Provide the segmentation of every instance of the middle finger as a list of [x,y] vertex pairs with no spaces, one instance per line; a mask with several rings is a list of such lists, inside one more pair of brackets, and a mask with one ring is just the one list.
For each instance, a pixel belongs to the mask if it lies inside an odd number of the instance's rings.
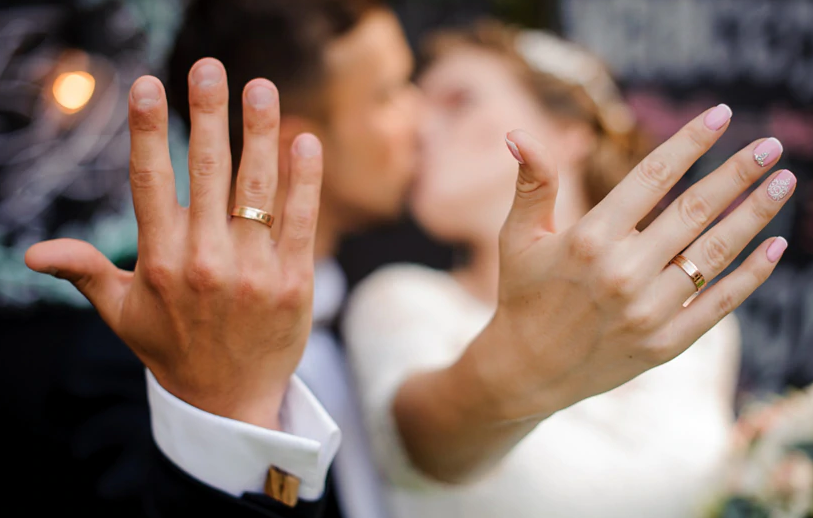
[[192,233],[199,238],[215,232],[225,233],[231,178],[231,160],[229,142],[228,111],[228,91],[225,69],[219,61],[211,58],[205,58],[198,61],[192,68],[189,75],[190,131],[189,156],[190,191],[190,212]]

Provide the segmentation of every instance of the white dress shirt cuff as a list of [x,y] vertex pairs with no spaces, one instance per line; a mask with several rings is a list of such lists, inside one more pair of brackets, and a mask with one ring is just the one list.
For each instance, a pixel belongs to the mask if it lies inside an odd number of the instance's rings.
[[281,408],[280,421],[284,431],[272,430],[208,413],[186,403],[167,392],[147,369],[147,383],[153,435],[158,448],[176,465],[191,476],[206,484],[237,497],[246,492],[262,493],[269,468],[273,466],[300,479],[299,497],[305,500],[318,500],[324,492],[326,476],[341,441],[341,434],[336,424],[300,379],[293,375]]

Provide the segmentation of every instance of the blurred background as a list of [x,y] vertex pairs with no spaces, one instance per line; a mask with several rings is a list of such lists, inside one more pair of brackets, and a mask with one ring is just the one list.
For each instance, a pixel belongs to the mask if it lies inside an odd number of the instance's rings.
[[[22,260],[25,250],[35,242],[56,237],[73,237],[90,241],[121,267],[135,264],[136,232],[128,185],[127,91],[136,77],[145,73],[165,75],[165,62],[183,14],[185,0],[5,0],[0,7],[0,344],[14,354],[0,362],[0,389],[4,394],[0,415],[15,416],[22,442],[52,433],[56,420],[66,431],[74,424],[94,426],[81,411],[66,415],[50,413],[60,402],[51,400],[54,385],[71,386],[72,393],[92,398],[82,380],[99,374],[92,365],[78,364],[72,347],[113,338],[70,284],[28,271]],[[618,80],[636,116],[657,142],[665,139],[701,110],[724,101],[734,109],[735,123],[716,147],[699,162],[671,197],[757,137],[776,136],[786,150],[780,166],[793,170],[800,180],[795,197],[762,236],[787,235],[791,245],[769,296],[764,288],[744,310],[771,319],[779,301],[793,309],[800,327],[813,328],[813,316],[796,302],[797,292],[787,287],[808,283],[813,262],[813,0],[390,0],[415,48],[427,33],[439,27],[462,26],[488,14],[519,26],[549,29],[589,49],[605,61]],[[339,258],[352,286],[382,264],[410,261],[447,269],[465,252],[430,240],[408,217],[397,224],[350,237],[342,245]],[[741,386],[778,393],[813,383],[813,343],[774,344],[781,331],[760,331],[752,346],[745,345]],[[124,346],[105,350],[104,370],[114,397],[140,406],[144,396],[122,381],[143,374]],[[186,143],[181,124],[174,124],[171,145],[180,201],[186,198]],[[113,434],[146,434],[148,421],[128,417]],[[127,480],[106,479],[104,491],[114,494]],[[79,445],[71,453],[104,463]],[[62,452],[53,450],[57,473]]]
[[[160,76],[183,11],[185,0],[113,0],[7,1],[0,17],[3,54],[0,93],[0,307],[19,308],[44,300],[82,306],[87,302],[67,284],[33,274],[21,262],[22,252],[33,243],[49,237],[72,236],[90,240],[115,261],[131,262],[135,251],[135,229],[127,190],[125,108],[121,101],[133,79],[146,71]],[[813,196],[810,179],[813,145],[813,3],[806,0],[391,0],[413,46],[437,27],[463,26],[487,14],[521,26],[550,29],[589,48],[608,63],[642,124],[660,142],[706,106],[725,101],[735,110],[737,123],[686,179],[688,184],[755,137],[774,135],[784,143],[785,155],[782,165],[795,171],[800,180],[796,197],[766,233],[790,236],[791,245],[785,260],[804,267],[813,259]],[[385,262],[411,260],[444,268],[454,261],[455,251],[428,241],[409,221],[347,240],[340,255],[352,285]],[[73,70],[93,69],[92,79],[69,75],[66,82],[55,82],[61,70]],[[177,135],[177,149],[183,149],[183,135]],[[178,174],[181,194],[186,180]]]

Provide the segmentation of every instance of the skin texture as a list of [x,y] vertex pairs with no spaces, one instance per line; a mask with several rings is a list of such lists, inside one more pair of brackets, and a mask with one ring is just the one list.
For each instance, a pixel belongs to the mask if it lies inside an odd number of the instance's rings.
[[[259,78],[247,86],[244,100],[261,101],[260,109],[245,103],[245,142],[241,164],[233,164],[228,149],[226,99],[229,94],[224,77],[195,81],[196,72],[206,63],[223,72],[223,66],[214,59],[201,60],[190,73],[191,136],[190,143],[191,206],[187,210],[177,206],[167,148],[167,107],[162,85],[153,77],[136,81],[130,101],[131,151],[131,180],[139,226],[139,260],[134,274],[117,270],[89,244],[71,240],[48,241],[31,247],[26,260],[31,269],[70,280],[94,305],[114,331],[132,348],[167,391],[208,412],[271,428],[279,428],[278,409],[310,332],[314,258],[331,257],[342,234],[402,214],[405,195],[414,172],[418,95],[409,80],[414,61],[395,15],[383,9],[370,12],[351,33],[333,42],[326,51],[328,117],[326,121],[290,116],[280,119],[278,94],[272,84]],[[259,208],[274,214],[277,222],[272,230],[256,222],[228,217],[229,207],[235,204]],[[325,152],[332,157],[326,167],[320,214],[318,198],[322,175],[322,151],[318,140],[301,134],[308,131],[325,142]],[[158,89],[147,102],[134,99],[145,83]],[[252,91],[257,82],[269,88],[271,95]],[[237,172],[233,192],[229,192],[231,172]],[[303,139],[310,154],[298,153]]]
[[[313,275],[313,249],[322,171],[321,145],[313,135],[300,135],[286,151],[290,168],[288,195],[283,207],[278,241],[271,241],[271,230],[261,223],[227,216],[232,169],[227,132],[227,89],[224,69],[218,61],[209,58],[199,61],[190,72],[190,103],[192,124],[189,157],[191,200],[189,209],[177,205],[167,141],[167,105],[163,87],[155,77],[142,77],[134,84],[130,97],[131,164],[130,177],[139,229],[139,257],[134,273],[120,271],[90,244],[73,240],[57,240],[34,245],[26,255],[27,264],[34,270],[70,280],[92,302],[108,325],[124,340],[167,390],[189,403],[208,412],[270,428],[279,428],[279,408],[289,380],[300,358],[310,331]],[[236,201],[272,212],[277,176],[279,105],[276,89],[268,80],[253,80],[244,91],[245,144],[236,185]],[[248,99],[261,101],[253,106]]]
[[708,150],[728,126],[714,132],[703,124],[703,113],[638,165],[603,201],[571,227],[556,232],[554,220],[558,175],[552,155],[528,134],[517,130],[507,136],[516,144],[526,164],[519,167],[513,206],[500,232],[498,302],[494,318],[452,367],[413,377],[403,385],[394,402],[396,420],[412,461],[430,476],[456,483],[491,467],[542,419],[583,399],[607,391],[680,354],[744,300],[769,276],[775,266],[766,253],[774,238],[767,240],[739,267],[684,309],[681,304],[696,290],[682,269],[664,266],[680,251],[697,265],[709,282],[720,274],[788,200],[774,201],[766,191],[776,172],[741,205],[699,239],[700,234],[765,171],[752,159],[757,140],[684,193],[642,233],[634,228],[700,156]]
[[354,30],[329,46],[326,55],[329,78],[326,92],[329,110],[327,122],[314,124],[313,130],[324,143],[326,157],[325,176],[317,250],[322,258],[334,254],[336,242],[344,233],[358,231],[368,226],[395,219],[403,213],[405,196],[414,176],[417,147],[417,126],[420,109],[420,99],[416,88],[410,81],[413,65],[412,55],[397,19],[390,11],[381,9],[368,14]]
[[[139,260],[134,273],[121,272],[87,243],[65,240],[40,243],[30,249],[25,260],[32,269],[71,280],[170,392],[205,411],[268,427],[277,427],[280,401],[304,348],[310,328],[314,258],[328,257],[341,234],[398,214],[409,181],[418,108],[407,80],[412,62],[393,14],[379,10],[327,50],[331,115],[327,121],[279,117],[275,92],[265,79],[250,84],[270,88],[274,102],[262,107],[245,106],[246,142],[233,197],[239,203],[265,208],[278,216],[276,235],[258,222],[228,218],[232,166],[228,143],[225,72],[217,60],[203,59],[190,73],[192,124],[190,143],[191,206],[186,210],[177,205],[167,146],[165,95],[156,78],[141,78],[134,86],[130,101],[132,191],[139,225]],[[713,131],[702,125],[702,115],[640,165],[606,200],[569,228],[557,231],[553,224],[559,176],[553,155],[525,132],[510,133],[526,163],[519,170],[513,204],[499,235],[497,315],[454,366],[407,381],[393,407],[413,463],[437,479],[457,481],[489,466],[542,418],[577,401],[619,385],[680,353],[749,295],[772,271],[764,243],[743,265],[682,311],[681,304],[694,290],[683,271],[663,266],[696,238],[735,197],[761,176],[748,148],[691,190],[641,235],[633,228],[725,130]],[[773,202],[762,188],[685,252],[711,280],[723,270],[787,200]],[[320,217],[321,147],[312,135],[296,136],[305,129],[321,137],[328,157]],[[198,77],[204,66],[214,67],[219,74]],[[135,95],[151,84],[154,96]]]
[[561,229],[575,224],[590,208],[587,193],[583,190],[581,162],[592,151],[596,136],[585,123],[566,122],[555,119],[543,109],[532,94],[517,78],[512,66],[498,55],[490,51],[466,47],[461,47],[443,56],[418,79],[426,104],[424,121],[421,126],[421,166],[409,205],[415,218],[427,232],[439,239],[465,244],[472,253],[470,263],[455,272],[457,279],[473,294],[491,304],[496,303],[498,275],[498,239],[500,228],[511,207],[517,162],[506,150],[505,133],[517,127],[524,128],[552,149],[556,149],[560,184],[555,212],[556,226]]

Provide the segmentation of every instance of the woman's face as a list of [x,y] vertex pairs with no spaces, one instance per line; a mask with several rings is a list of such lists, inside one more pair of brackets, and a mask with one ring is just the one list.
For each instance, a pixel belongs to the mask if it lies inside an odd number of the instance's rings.
[[[420,78],[419,84],[425,95],[426,111],[421,130],[421,162],[411,201],[411,208],[416,219],[428,232],[443,240],[468,243],[495,241],[512,203],[518,166],[507,148],[504,140],[506,133],[514,129],[524,129],[555,152],[561,175],[571,171],[576,155],[587,146],[583,137],[573,137],[577,133],[551,117],[522,83],[510,64],[496,53],[483,49],[463,47],[449,52],[434,63]],[[561,177],[557,219],[563,224],[572,219],[575,208],[564,191],[577,183]]]
[[453,50],[436,61],[420,78],[419,84],[425,95],[426,111],[421,130],[421,163],[411,202],[412,211],[417,220],[428,232],[444,240],[467,242],[484,238],[495,239],[511,205],[518,165],[508,150],[504,140],[506,132],[519,128],[526,130],[551,148],[556,149],[555,123],[542,110],[531,94],[521,83],[509,64],[496,53],[471,47]]

